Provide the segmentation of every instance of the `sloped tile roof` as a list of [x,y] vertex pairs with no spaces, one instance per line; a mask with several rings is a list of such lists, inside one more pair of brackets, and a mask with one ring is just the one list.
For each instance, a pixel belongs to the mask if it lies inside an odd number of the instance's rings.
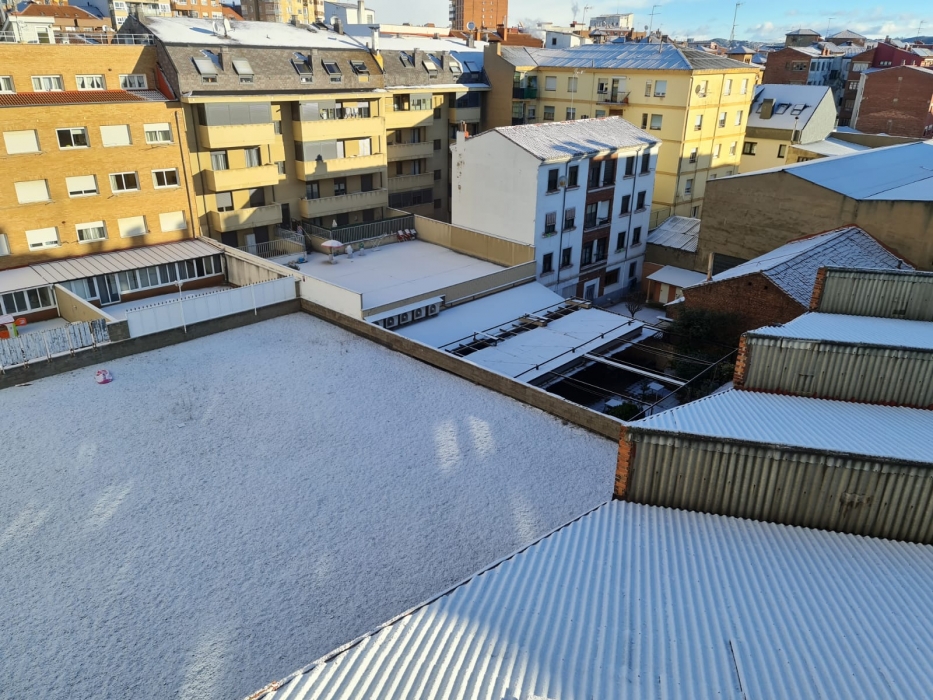
[[74,91],[6,93],[0,94],[0,107],[4,107],[85,104],[141,102],[152,101],[168,101],[167,97],[157,90],[134,91],[116,90],[101,90],[97,91]]

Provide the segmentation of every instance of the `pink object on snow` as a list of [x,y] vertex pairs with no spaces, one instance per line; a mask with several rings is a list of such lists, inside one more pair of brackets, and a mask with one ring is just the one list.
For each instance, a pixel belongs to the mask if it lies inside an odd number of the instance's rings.
[[95,379],[98,384],[105,384],[109,383],[113,381],[113,375],[106,369],[101,369],[96,372]]

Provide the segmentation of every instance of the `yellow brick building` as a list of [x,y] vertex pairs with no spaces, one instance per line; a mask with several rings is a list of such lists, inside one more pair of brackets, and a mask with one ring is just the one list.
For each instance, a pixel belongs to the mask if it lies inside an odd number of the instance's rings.
[[655,183],[652,228],[671,215],[701,217],[706,181],[738,172],[749,111],[760,70],[744,63],[666,44],[621,43],[563,49],[536,49],[492,45],[486,48],[485,67],[492,89],[483,128],[520,124],[618,115],[662,140]]
[[41,261],[182,240],[196,233],[190,225],[195,216],[191,194],[183,109],[159,90],[161,80],[153,46],[49,45],[0,44],[0,270]]

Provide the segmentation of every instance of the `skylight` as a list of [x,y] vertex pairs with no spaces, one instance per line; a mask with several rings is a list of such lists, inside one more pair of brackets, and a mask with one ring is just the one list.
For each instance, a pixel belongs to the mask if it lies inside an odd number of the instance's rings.
[[350,60],[350,64],[355,73],[359,75],[369,75],[370,73],[368,68],[363,61]]
[[235,59],[232,63],[237,74],[241,76],[251,76],[255,74],[248,60],[240,59]]

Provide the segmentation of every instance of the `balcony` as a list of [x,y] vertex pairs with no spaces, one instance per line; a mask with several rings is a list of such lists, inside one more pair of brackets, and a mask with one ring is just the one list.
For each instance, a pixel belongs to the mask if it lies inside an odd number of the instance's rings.
[[453,108],[449,110],[449,122],[455,124],[460,122],[477,123],[481,121],[481,107],[467,107],[465,108]]
[[424,142],[400,144],[390,144],[388,147],[388,161],[408,160],[422,158],[427,158],[432,156],[434,152],[433,142],[429,141]]
[[398,176],[389,178],[388,186],[389,192],[396,192],[419,188],[433,187],[434,179],[433,173],[424,173],[422,174]]
[[389,111],[386,117],[386,127],[391,129],[396,128],[410,128],[422,126],[429,126],[433,124],[433,110],[409,110]]
[[325,198],[311,199],[303,198],[300,202],[301,217],[310,219],[331,216],[342,213],[388,206],[388,190],[384,188]]
[[381,136],[385,130],[385,120],[381,116],[371,118],[354,118],[311,121],[297,121],[293,123],[295,140],[308,142],[332,139],[350,139]]
[[272,144],[276,138],[273,124],[256,124],[225,126],[198,126],[198,138],[201,148],[210,150],[230,148],[239,148],[259,145]]
[[219,232],[226,232],[255,227],[280,224],[282,218],[281,207],[278,203],[274,204],[251,208],[247,208],[222,212],[212,211],[208,213],[212,229]]
[[537,99],[537,88],[517,87],[513,87],[513,99],[526,100]]
[[373,172],[386,167],[386,156],[382,154],[373,154],[373,155],[310,161],[296,161],[296,174],[299,179],[310,180],[332,177],[340,177]]
[[267,186],[279,184],[280,178],[278,168],[274,163],[255,167],[223,170],[207,170],[203,172],[206,186],[209,191],[218,192]]
[[629,105],[629,92],[605,92],[597,94],[597,103],[613,105]]

